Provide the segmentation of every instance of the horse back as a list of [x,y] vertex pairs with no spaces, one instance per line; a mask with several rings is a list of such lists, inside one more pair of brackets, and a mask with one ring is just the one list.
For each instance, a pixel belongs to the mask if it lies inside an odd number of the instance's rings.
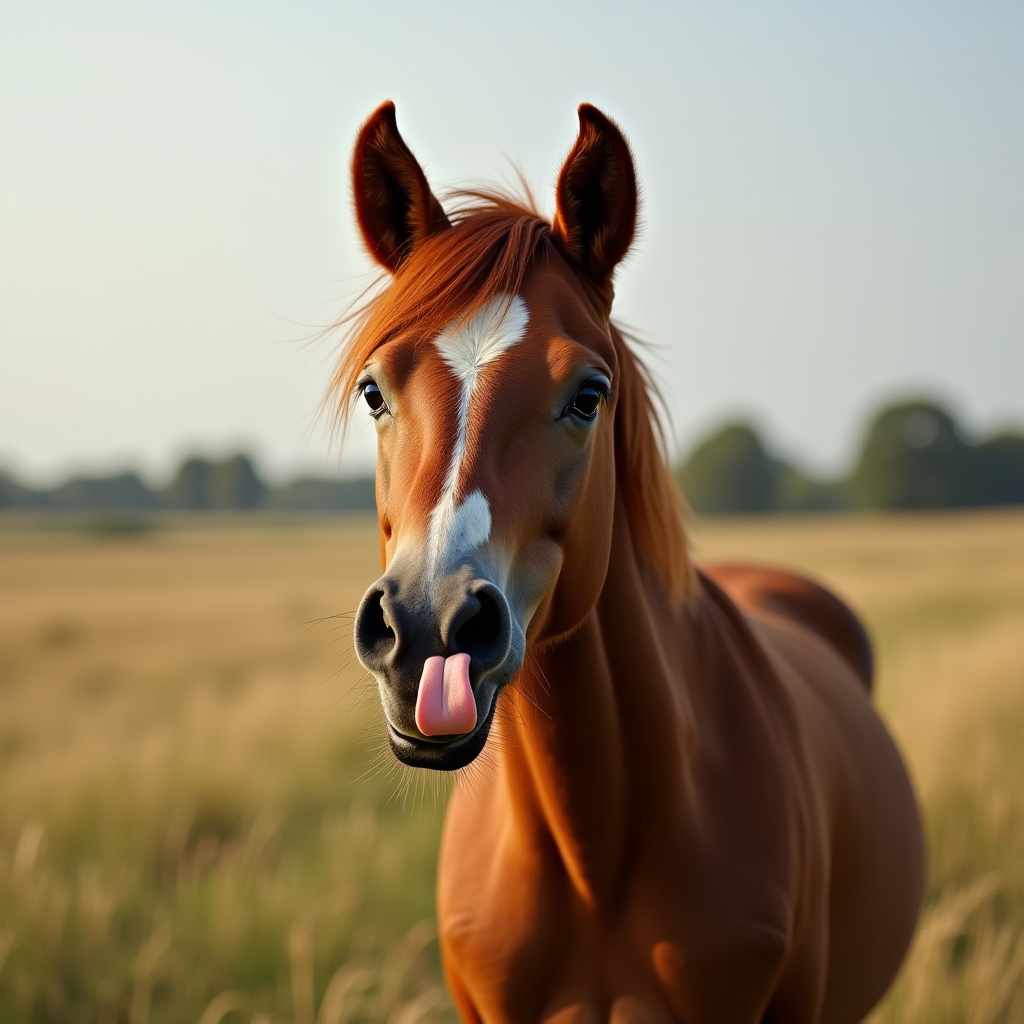
[[798,624],[819,637],[835,649],[852,668],[870,694],[874,673],[874,659],[870,639],[862,622],[848,606],[831,592],[808,578],[775,568],[748,564],[724,563],[701,567],[702,571],[721,587],[741,609]]

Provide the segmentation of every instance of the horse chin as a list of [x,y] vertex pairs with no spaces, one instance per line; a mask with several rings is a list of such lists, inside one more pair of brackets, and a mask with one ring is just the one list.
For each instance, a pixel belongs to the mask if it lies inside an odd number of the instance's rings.
[[388,740],[392,751],[397,759],[410,767],[430,769],[438,771],[454,771],[467,766],[480,754],[487,742],[495,713],[499,690],[495,689],[489,709],[472,731],[464,735],[448,738],[420,739],[400,732],[388,721],[387,726]]

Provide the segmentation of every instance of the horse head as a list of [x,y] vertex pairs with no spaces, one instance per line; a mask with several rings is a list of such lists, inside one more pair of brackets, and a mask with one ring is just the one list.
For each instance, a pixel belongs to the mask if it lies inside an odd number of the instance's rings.
[[520,673],[530,648],[565,636],[585,618],[600,594],[607,568],[616,498],[616,415],[626,396],[624,362],[635,363],[609,321],[612,274],[633,240],[637,213],[637,184],[628,144],[612,122],[592,106],[579,107],[580,133],[559,175],[553,223],[502,195],[477,193],[449,218],[397,128],[393,103],[385,103],[368,119],[357,140],[352,167],[356,215],[368,250],[391,276],[388,286],[367,310],[335,378],[340,391],[360,396],[378,430],[377,494],[383,574],[368,590],[357,612],[354,633],[356,655],[378,682],[392,750],[407,765],[456,769],[475,759],[487,740],[501,691]]

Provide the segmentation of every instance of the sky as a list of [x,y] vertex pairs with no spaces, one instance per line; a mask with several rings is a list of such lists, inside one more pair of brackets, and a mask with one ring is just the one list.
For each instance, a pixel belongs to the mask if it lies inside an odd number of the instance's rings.
[[576,134],[578,102],[592,101],[618,122],[633,146],[643,192],[642,232],[617,281],[616,316],[643,336],[671,413],[671,433],[678,452],[730,418],[750,418],[776,449],[816,472],[839,473],[852,459],[868,416],[885,400],[930,394],[950,404],[973,434],[1024,424],[1024,6],[1017,2],[691,3],[521,1],[514,5],[470,3],[226,2],[73,3],[6,0],[0,9],[0,465],[41,484],[74,472],[139,468],[158,482],[185,453],[251,450],[268,476],[366,471],[373,463],[373,432],[361,416],[342,450],[318,410],[339,338],[323,331],[376,276],[357,238],[348,187],[349,152],[361,122],[384,97],[396,101],[400,129],[437,190],[479,181],[510,183],[518,166],[550,213],[556,173]]

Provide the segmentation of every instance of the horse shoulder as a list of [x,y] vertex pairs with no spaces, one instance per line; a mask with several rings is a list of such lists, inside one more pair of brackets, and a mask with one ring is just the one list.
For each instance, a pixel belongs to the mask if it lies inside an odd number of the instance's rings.
[[445,821],[439,861],[437,893],[438,931],[445,970],[464,1021],[538,1021],[547,991],[554,985],[553,969],[564,953],[563,942],[570,930],[564,885],[559,885],[549,841],[542,835],[525,835],[508,800],[507,791],[493,781],[467,793],[458,788],[451,799]]

